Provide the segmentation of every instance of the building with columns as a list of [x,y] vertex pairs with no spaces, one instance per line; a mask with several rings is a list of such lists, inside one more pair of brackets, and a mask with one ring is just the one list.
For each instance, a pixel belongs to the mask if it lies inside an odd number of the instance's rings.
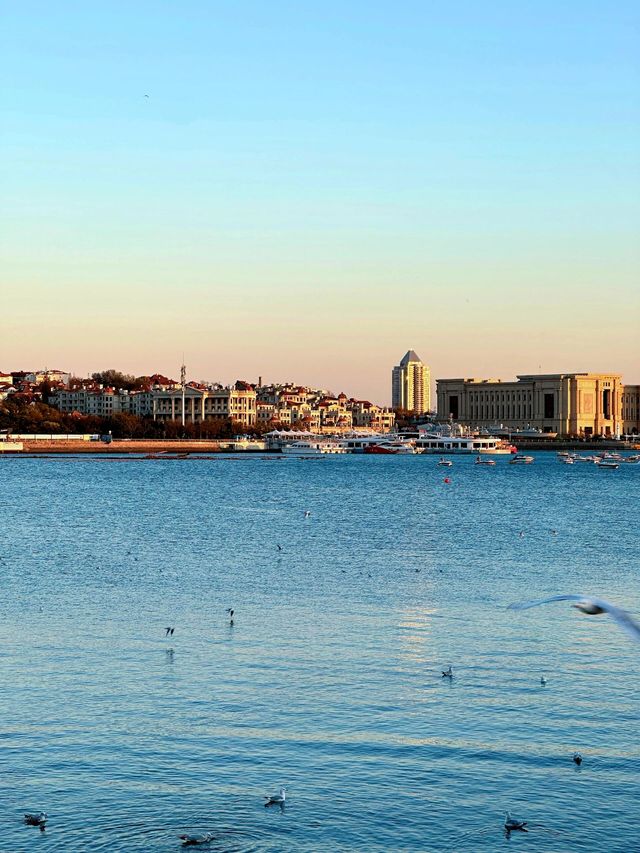
[[[497,379],[457,378],[437,380],[437,410],[439,419],[458,421],[474,427],[485,427],[499,425],[514,429],[534,428],[547,432],[573,436],[620,435],[626,431],[626,422],[623,413],[623,386],[620,374],[568,373],[560,374],[518,376],[517,381],[507,382]],[[633,402],[630,398],[626,404],[629,411],[633,409]]]
[[[231,386],[218,388],[199,386],[195,383],[186,384],[184,394],[186,423],[196,423],[213,420],[230,419],[239,423],[246,427],[252,427],[256,422],[256,392],[249,383],[239,381]],[[153,393],[152,400],[152,415],[155,420],[166,421],[181,420],[183,395],[181,388],[177,388]]]
[[430,369],[424,364],[413,350],[409,350],[402,359],[399,365],[393,368],[392,375],[392,408],[397,409],[404,409],[419,414],[423,414],[429,411],[431,402],[430,395]]

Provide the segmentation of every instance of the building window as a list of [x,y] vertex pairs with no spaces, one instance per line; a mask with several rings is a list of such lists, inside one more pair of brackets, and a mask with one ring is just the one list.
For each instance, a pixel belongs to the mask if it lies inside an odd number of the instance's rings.
[[555,417],[554,394],[552,393],[544,393],[544,419],[552,419]]

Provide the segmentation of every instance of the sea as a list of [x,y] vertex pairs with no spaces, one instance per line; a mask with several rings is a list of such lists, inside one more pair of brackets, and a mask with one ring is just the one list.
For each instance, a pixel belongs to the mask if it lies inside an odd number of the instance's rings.
[[[197,848],[215,853],[493,852],[499,850],[640,852],[640,647],[609,616],[586,616],[562,601],[518,612],[509,603],[566,593],[598,594],[640,617],[640,464],[607,471],[588,464],[562,465],[552,453],[539,452],[532,465],[474,465],[474,457],[454,457],[452,468],[441,468],[435,456],[338,456],[307,459],[261,455],[156,460],[100,456],[0,459],[0,853],[139,853],[181,850],[180,834],[211,839]],[[505,812],[526,821],[528,832],[504,833]],[[23,824],[24,812],[47,812],[46,830]],[[263,798],[283,788],[286,805],[265,807]]]

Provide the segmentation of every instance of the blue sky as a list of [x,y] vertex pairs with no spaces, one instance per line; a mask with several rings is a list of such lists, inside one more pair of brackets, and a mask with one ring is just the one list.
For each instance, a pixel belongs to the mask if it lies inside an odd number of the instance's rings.
[[175,373],[184,351],[193,378],[295,379],[381,400],[389,399],[389,369],[411,346],[442,376],[573,370],[620,370],[628,381],[639,381],[640,67],[637,50],[640,13],[638,3],[434,3],[188,2],[26,3],[2,5],[3,128],[0,153],[5,164],[2,251],[5,330],[0,341],[0,370],[49,365],[84,373],[103,367]]

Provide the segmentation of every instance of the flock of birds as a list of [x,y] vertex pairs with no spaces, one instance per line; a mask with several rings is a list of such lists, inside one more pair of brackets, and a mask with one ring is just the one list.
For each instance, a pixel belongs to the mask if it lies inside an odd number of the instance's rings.
[[[601,598],[579,594],[561,594],[545,598],[510,604],[507,609],[519,611],[554,602],[565,601],[573,602],[571,606],[584,614],[591,616],[608,614],[630,637],[640,642],[640,625],[623,609]],[[513,832],[528,832],[529,821],[514,817],[507,810],[504,821],[504,829],[507,837]],[[179,836],[183,846],[206,845],[215,840],[214,834],[206,833],[200,836],[183,834]],[[24,824],[40,828],[41,833],[45,831],[48,817],[46,812],[24,813]],[[281,787],[278,794],[264,795],[264,807],[278,806],[283,810],[286,802],[286,787]],[[578,752],[573,752],[572,762],[579,768],[583,762],[583,756]],[[447,669],[442,671],[442,678],[453,680],[454,674],[450,664]],[[226,608],[230,626],[234,625],[235,608]],[[166,626],[165,637],[173,637],[176,626]],[[311,517],[311,512],[305,509],[303,515],[306,520]],[[539,679],[542,686],[548,683],[544,675]],[[173,649],[169,648],[167,653],[173,656]],[[283,547],[278,544],[277,548],[280,553]],[[552,535],[558,533],[552,529]]]

